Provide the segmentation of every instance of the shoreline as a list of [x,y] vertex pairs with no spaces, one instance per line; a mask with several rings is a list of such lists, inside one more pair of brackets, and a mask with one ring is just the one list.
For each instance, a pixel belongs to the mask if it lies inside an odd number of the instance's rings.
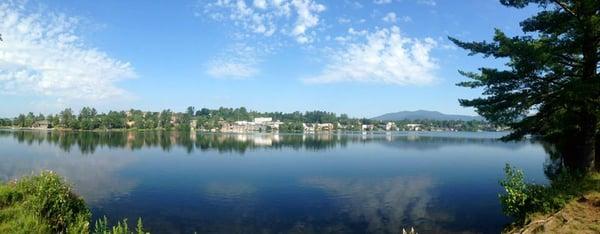
[[503,233],[514,234],[552,233],[600,233],[600,192],[591,192],[572,200],[561,209],[559,211],[549,214],[534,214],[530,216],[530,222],[520,226],[512,226],[503,231]]
[[149,131],[182,132],[192,132],[214,134],[283,134],[302,134],[307,135],[330,134],[348,133],[349,134],[379,134],[402,133],[507,133],[510,131],[350,131],[338,130],[330,131],[290,132],[262,132],[258,131],[236,132],[227,132],[215,131],[217,132],[202,130],[191,130],[169,129],[137,129],[133,128],[129,129],[95,129],[91,130],[75,129],[49,128],[30,128],[0,127],[0,130],[25,131],[41,131],[51,132],[55,131],[60,132],[133,132],[140,131],[140,132]]

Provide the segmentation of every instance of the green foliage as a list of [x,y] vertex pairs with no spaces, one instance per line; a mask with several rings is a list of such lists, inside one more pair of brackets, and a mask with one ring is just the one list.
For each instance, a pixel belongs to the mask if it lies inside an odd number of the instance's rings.
[[96,221],[94,229],[93,234],[143,234],[148,232],[144,231],[142,220],[138,218],[135,230],[130,229],[128,225],[127,218],[117,222],[114,226],[110,227],[108,224],[108,219],[104,216],[103,218]]
[[600,0],[565,0],[561,1],[539,0],[500,0],[503,5],[510,7],[521,8],[531,5],[538,5],[541,10],[535,15],[521,22],[522,29],[527,35],[510,37],[497,28],[492,42],[464,42],[454,38],[450,38],[456,45],[470,51],[469,55],[481,54],[485,57],[503,58],[507,60],[506,70],[482,67],[478,72],[459,72],[470,79],[457,85],[472,88],[483,88],[483,97],[459,100],[462,106],[475,107],[478,113],[494,124],[509,125],[514,131],[507,139],[519,139],[528,134],[539,135],[552,142],[564,146],[564,154],[569,161],[574,161],[573,166],[588,171],[593,168],[594,156],[598,159],[597,169],[600,169],[600,155],[593,145],[600,145],[600,76],[598,72],[600,57],[599,43],[600,37]]
[[302,132],[304,129],[302,123],[298,122],[287,122],[279,126],[279,131],[284,132]]
[[505,168],[505,178],[499,183],[504,187],[506,194],[501,195],[500,199],[504,213],[511,216],[518,218],[523,218],[526,212],[525,208],[526,209],[525,205],[529,196],[527,193],[527,185],[524,181],[524,175],[523,171],[511,167],[507,164]]
[[[0,185],[0,233],[90,233],[89,221],[91,214],[84,201],[73,193],[71,187],[59,176],[56,173],[45,171],[36,176],[24,177],[17,181],[9,182],[8,184]],[[128,229],[126,220],[121,221],[115,226],[109,229],[105,220],[101,230],[110,230],[107,232],[97,232],[99,226],[96,222],[96,230],[92,233],[112,233],[117,234],[134,233]],[[142,224],[140,219],[137,226],[136,233],[144,233]]]
[[544,186],[532,183],[526,183],[524,179],[524,172],[507,164],[505,168],[505,178],[499,182],[504,188],[506,192],[499,196],[504,213],[515,218],[516,222],[521,224],[524,223],[530,214],[539,213],[549,213],[557,210],[561,208],[571,200],[580,197],[590,191],[600,191],[600,175],[593,175],[575,174],[564,171],[554,178],[549,186]]
[[42,172],[39,176],[27,177],[19,181],[16,185],[16,189],[24,199],[22,204],[28,209],[32,211],[39,217],[48,222],[52,230],[64,230],[71,224],[76,223],[80,217],[89,217],[90,213],[83,200],[79,198],[73,193],[68,185],[58,176],[52,172]]
[[[110,111],[106,113],[97,113],[94,108],[84,107],[76,117],[71,109],[67,108],[58,115],[49,115],[45,118],[52,127],[80,130],[115,129],[123,129],[127,128],[138,129],[157,129],[190,131],[192,122],[196,122],[195,128],[204,130],[217,129],[222,127],[223,122],[250,121],[257,117],[270,117],[284,123],[279,127],[279,132],[303,132],[302,123],[323,123],[342,124],[340,130],[361,131],[361,124],[374,124],[376,130],[383,130],[385,122],[363,118],[362,119],[352,118],[345,114],[338,115],[334,113],[323,111],[294,112],[290,113],[248,111],[245,107],[235,108],[220,108],[212,110],[204,108],[196,112],[194,107],[188,107],[186,111],[182,113],[173,112],[167,109],[160,112],[148,112],[132,109],[128,111]],[[492,125],[483,121],[447,121],[425,120],[403,120],[394,122],[402,130],[409,130],[403,127],[407,124],[422,124],[421,130],[450,130],[463,131],[496,130],[496,126]],[[30,123],[44,116],[40,114],[36,118],[32,112],[27,115],[21,115],[12,121],[10,119],[4,120],[0,119],[0,126],[8,126],[31,127]],[[32,121],[27,120],[34,117]],[[127,123],[132,123],[131,127]]]
[[0,118],[0,125],[1,127],[5,127],[12,126],[14,124],[12,120],[8,118]]

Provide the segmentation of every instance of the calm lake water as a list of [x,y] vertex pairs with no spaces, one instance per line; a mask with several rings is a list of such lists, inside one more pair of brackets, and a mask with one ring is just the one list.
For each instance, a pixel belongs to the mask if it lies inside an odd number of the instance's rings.
[[66,177],[91,207],[95,218],[105,215],[113,219],[142,217],[147,228],[154,233],[397,233],[403,228],[414,227],[420,233],[498,233],[509,220],[502,214],[497,195],[502,189],[497,182],[503,175],[503,168],[506,162],[525,170],[528,180],[546,184],[543,168],[547,155],[542,145],[528,141],[504,143],[497,140],[503,133],[405,133],[360,135],[289,135],[254,134],[246,135],[149,132],[78,133],[27,131],[0,131],[0,179],[4,181],[46,169],[55,171]]

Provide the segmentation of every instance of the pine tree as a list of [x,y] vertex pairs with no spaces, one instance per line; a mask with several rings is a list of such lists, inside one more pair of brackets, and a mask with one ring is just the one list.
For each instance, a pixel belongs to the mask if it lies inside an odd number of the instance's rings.
[[565,162],[569,167],[587,171],[600,170],[599,134],[600,100],[600,77],[598,73],[600,34],[600,0],[500,0],[502,4],[509,7],[523,8],[532,4],[541,9],[536,15],[522,21],[520,25],[525,35],[510,37],[497,28],[492,42],[464,42],[454,38],[450,38],[456,45],[470,51],[470,55],[480,54],[489,57],[508,59],[506,70],[491,68],[480,68],[478,72],[458,72],[471,79],[457,85],[472,88],[483,88],[483,97],[468,100],[460,99],[461,105],[476,108],[477,112],[493,123],[510,125],[514,131],[505,139],[519,139],[528,134],[540,136],[556,145],[562,153]]

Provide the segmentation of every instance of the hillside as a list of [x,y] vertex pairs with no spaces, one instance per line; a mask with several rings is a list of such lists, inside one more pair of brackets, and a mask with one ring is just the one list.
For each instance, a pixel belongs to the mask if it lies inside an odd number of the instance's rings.
[[439,120],[437,121],[446,120],[459,120],[463,121],[480,120],[484,120],[481,116],[458,115],[454,115],[446,114],[436,111],[418,110],[416,111],[402,111],[393,113],[389,113],[379,116],[372,118],[373,120],[386,121],[412,120]]

